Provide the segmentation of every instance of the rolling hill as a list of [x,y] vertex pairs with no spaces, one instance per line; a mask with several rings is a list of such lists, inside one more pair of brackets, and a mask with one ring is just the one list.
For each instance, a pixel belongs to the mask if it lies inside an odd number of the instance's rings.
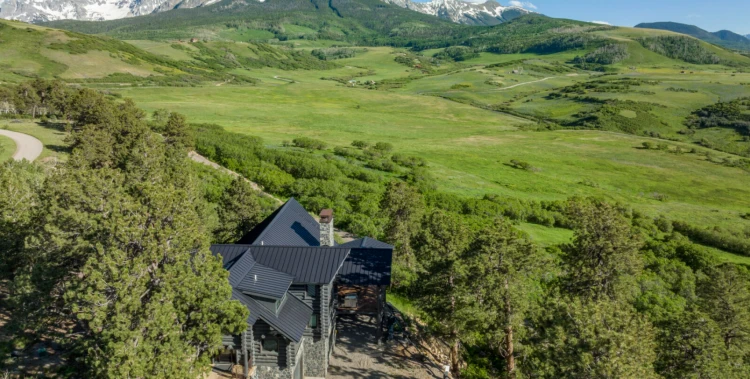
[[0,81],[19,81],[31,78],[56,78],[74,82],[113,82],[146,85],[190,86],[208,82],[216,82],[238,84],[253,84],[258,80],[241,73],[230,73],[236,68],[246,68],[273,67],[287,69],[324,69],[336,66],[332,63],[323,61],[304,51],[294,51],[284,47],[276,47],[260,43],[239,45],[216,42],[199,42],[191,43],[176,41],[168,42],[134,41],[130,43],[105,36],[94,36],[24,23],[16,21],[0,20]]
[[642,28],[666,30],[689,35],[707,42],[733,49],[750,51],[750,40],[746,37],[727,30],[723,30],[712,33],[693,25],[684,24],[672,22],[657,22],[655,23],[643,23],[636,25],[636,28]]

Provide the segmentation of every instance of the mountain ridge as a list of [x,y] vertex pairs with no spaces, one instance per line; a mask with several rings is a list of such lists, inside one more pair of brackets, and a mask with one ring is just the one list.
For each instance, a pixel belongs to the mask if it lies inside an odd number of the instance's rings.
[[694,25],[685,24],[673,22],[654,22],[652,23],[640,23],[634,27],[638,28],[655,29],[671,31],[688,35],[702,40],[711,43],[731,49],[746,50],[750,51],[750,39],[746,37],[728,30],[722,30],[715,32],[709,32]]
[[399,6],[400,7],[452,21],[459,24],[492,26],[505,22],[526,14],[534,13],[518,6],[504,6],[494,0],[489,0],[483,3],[472,3],[459,0],[434,0],[427,2],[416,2],[412,0],[382,0],[383,2]]
[[0,18],[35,23],[67,19],[89,21],[104,21],[139,16],[181,8],[194,8],[212,4],[221,0],[0,0]]

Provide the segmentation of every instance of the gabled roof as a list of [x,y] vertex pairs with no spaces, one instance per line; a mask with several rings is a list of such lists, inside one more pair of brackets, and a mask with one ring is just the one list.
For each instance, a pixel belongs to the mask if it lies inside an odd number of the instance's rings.
[[388,249],[393,249],[394,247],[388,244],[369,237],[366,237],[358,239],[339,245],[340,247],[357,248],[365,248]]
[[290,275],[256,263],[249,271],[241,282],[234,287],[246,293],[248,293],[271,297],[275,299],[281,299],[287,291],[292,283],[294,277]]
[[332,247],[304,247],[282,246],[232,245],[211,245],[211,252],[222,256],[225,267],[230,267],[230,280],[231,278],[231,265],[247,259],[242,256],[248,251],[257,263],[275,270],[293,276],[293,283],[316,284],[325,284],[330,283],[339,271],[350,252],[350,248]]
[[247,234],[237,244],[244,244],[278,246],[320,246],[320,225],[293,197]]
[[286,337],[296,342],[300,342],[306,327],[314,310],[291,293],[287,293],[284,301],[277,315],[249,296],[244,294],[239,289],[232,289],[232,299],[240,301],[244,305],[251,311],[247,321],[250,325],[254,324],[258,319],[262,319]]

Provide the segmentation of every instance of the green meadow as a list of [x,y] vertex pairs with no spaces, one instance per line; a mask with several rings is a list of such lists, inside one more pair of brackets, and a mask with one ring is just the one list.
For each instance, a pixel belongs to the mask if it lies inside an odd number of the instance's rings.
[[[135,100],[147,113],[162,108],[185,114],[191,122],[218,124],[231,131],[261,137],[273,147],[303,135],[323,140],[334,146],[347,146],[354,140],[391,142],[397,151],[426,158],[441,190],[473,197],[495,194],[530,200],[560,200],[575,196],[595,196],[630,205],[648,214],[708,226],[720,226],[740,233],[750,227],[750,221],[739,216],[750,211],[749,171],[720,164],[740,157],[697,145],[698,140],[719,143],[722,151],[740,152],[749,147],[732,130],[713,128],[683,134],[685,118],[701,107],[750,95],[750,74],[743,69],[750,59],[713,46],[706,48],[737,67],[692,64],[659,55],[641,46],[634,38],[670,33],[623,28],[595,32],[610,41],[627,45],[630,56],[608,68],[607,74],[574,65],[574,60],[592,50],[574,49],[552,54],[494,54],[483,51],[463,61],[438,60],[432,57],[443,49],[417,51],[388,47],[357,47],[355,56],[322,64],[307,53],[311,50],[333,46],[336,41],[295,39],[270,45],[254,43],[269,38],[269,32],[251,29],[215,28],[206,42],[196,45],[173,39],[127,41],[139,50],[122,55],[95,49],[77,53],[53,46],[72,37],[54,29],[31,27],[29,32],[14,23],[6,23],[21,40],[1,43],[0,79],[19,80],[28,74],[74,79],[100,78],[91,85]],[[201,60],[230,61],[221,77],[184,87],[169,87],[108,80],[108,75],[115,73],[157,77],[166,72],[154,55],[173,67],[191,67]],[[0,126],[35,135],[51,146],[43,156],[58,156],[64,133],[37,125],[0,122]],[[528,224],[518,226],[538,242],[550,245],[570,240],[569,231]],[[586,113],[609,122],[600,127],[574,125]],[[284,24],[287,33],[303,36],[313,32],[304,26]],[[256,85],[235,85],[226,75],[257,79]],[[606,102],[614,103],[615,115],[599,113]],[[510,160],[527,162],[531,170],[514,168]],[[666,144],[665,149],[642,149],[643,143]],[[619,123],[629,123],[631,131],[619,130]],[[548,130],[548,124],[573,126]]]
[[15,143],[9,138],[4,136],[0,136],[0,161],[5,161],[11,157],[15,151],[16,147]]

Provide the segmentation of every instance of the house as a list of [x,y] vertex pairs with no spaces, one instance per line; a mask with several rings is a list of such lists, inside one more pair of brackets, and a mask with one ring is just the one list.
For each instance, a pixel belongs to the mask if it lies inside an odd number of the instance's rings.
[[241,365],[246,376],[259,379],[276,378],[322,378],[326,376],[329,360],[336,338],[336,321],[339,313],[374,315],[379,327],[386,296],[385,289],[390,283],[391,273],[392,246],[370,238],[364,238],[339,245],[334,240],[333,213],[331,209],[320,211],[320,221],[315,220],[294,198],[283,205],[235,244],[211,245],[211,251],[222,258],[224,267],[228,270],[233,299],[240,301],[250,311],[247,330],[240,335],[224,336],[222,353],[214,360],[216,367],[227,369],[235,365]]

